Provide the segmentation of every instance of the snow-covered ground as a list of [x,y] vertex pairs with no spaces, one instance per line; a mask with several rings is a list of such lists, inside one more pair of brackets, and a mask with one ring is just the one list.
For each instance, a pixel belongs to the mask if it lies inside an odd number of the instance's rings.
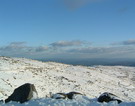
[[[102,103],[98,103],[96,100],[97,97],[104,92],[110,92],[118,96],[123,101],[125,101],[123,103],[119,104],[120,106],[135,106],[135,67],[115,66],[96,66],[92,67],[80,66],[76,66],[59,63],[51,62],[41,62],[39,61],[22,58],[18,58],[0,57],[0,100],[2,99],[6,99],[14,90],[16,88],[21,85],[25,83],[30,83],[34,84],[36,88],[38,93],[38,97],[36,100],[32,100],[23,104],[21,104],[14,102],[6,104],[2,104],[2,102],[0,105],[5,106],[17,105],[18,106],[26,105],[31,106],[48,106],[46,105],[55,106],[88,106],[92,105],[97,106],[114,106],[118,105],[117,103],[118,102]],[[83,97],[78,97],[77,99],[73,100],[57,100],[48,98],[51,91],[54,94],[60,92],[65,93],[70,92],[73,91],[79,92],[87,96]]]

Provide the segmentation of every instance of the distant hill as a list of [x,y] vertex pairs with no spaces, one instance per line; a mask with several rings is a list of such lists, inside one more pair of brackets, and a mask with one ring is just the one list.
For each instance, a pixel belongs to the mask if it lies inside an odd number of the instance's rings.
[[106,59],[102,58],[96,59],[98,58],[92,59],[94,58],[90,59],[63,59],[59,58],[57,59],[37,59],[40,61],[45,61],[43,62],[47,61],[51,61],[63,63],[67,64],[76,65],[90,66],[97,65],[102,65],[109,66],[107,65],[112,66],[119,66],[117,65],[122,66],[131,66],[135,67],[135,59],[124,59],[118,58],[120,59],[116,58],[118,59]]

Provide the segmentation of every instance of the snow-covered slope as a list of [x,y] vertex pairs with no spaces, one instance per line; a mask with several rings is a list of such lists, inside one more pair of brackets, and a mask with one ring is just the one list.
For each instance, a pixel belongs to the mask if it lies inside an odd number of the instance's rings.
[[[22,58],[18,58],[0,57],[0,99],[4,99],[8,97],[13,91],[16,88],[21,85],[25,83],[32,83],[34,84],[36,88],[38,93],[38,97],[43,99],[38,99],[35,101],[30,101],[29,103],[33,104],[46,105],[45,103],[55,104],[59,106],[59,103],[64,105],[62,106],[64,106],[69,103],[69,105],[77,105],[82,105],[82,102],[79,104],[79,102],[73,101],[55,100],[50,100],[50,98],[45,99],[45,97],[48,97],[50,92],[55,93],[62,92],[66,92],[76,91],[84,94],[89,98],[97,98],[101,93],[106,92],[110,92],[120,97],[122,99],[121,100],[125,101],[127,105],[131,102],[135,102],[135,67],[115,66],[98,66],[92,67],[76,66],[58,63],[52,62],[41,62],[39,61]],[[97,105],[99,106],[103,104],[93,102],[93,105]],[[85,106],[90,104],[85,102]],[[134,103],[130,103],[131,106],[131,104],[135,105]],[[103,105],[107,105],[109,104],[105,104]]]

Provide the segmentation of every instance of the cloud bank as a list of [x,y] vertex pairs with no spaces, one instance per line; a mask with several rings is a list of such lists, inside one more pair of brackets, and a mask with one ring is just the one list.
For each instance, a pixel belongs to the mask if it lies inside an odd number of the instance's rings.
[[135,40],[129,40],[115,43],[114,42],[112,47],[112,45],[107,47],[102,47],[92,46],[92,44],[85,41],[82,41],[76,40],[74,41],[62,41],[54,42],[50,44],[42,46],[32,47],[33,46],[28,46],[26,42],[12,42],[9,44],[5,46],[0,47],[0,55],[3,56],[4,56],[23,57],[36,59],[49,58],[81,58],[79,59],[88,58],[86,59],[93,58],[135,58]]

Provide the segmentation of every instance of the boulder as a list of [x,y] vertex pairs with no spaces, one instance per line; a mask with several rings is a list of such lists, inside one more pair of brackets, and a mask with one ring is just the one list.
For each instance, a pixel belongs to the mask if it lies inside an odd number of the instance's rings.
[[106,92],[102,94],[98,97],[98,102],[104,102],[117,101],[119,103],[123,102],[115,95],[111,93]]
[[37,96],[37,92],[35,87],[34,84],[26,83],[22,85],[15,89],[13,93],[5,100],[5,103],[7,103],[11,101],[15,101],[18,102],[23,103],[32,99],[33,98],[34,98],[35,93]]

